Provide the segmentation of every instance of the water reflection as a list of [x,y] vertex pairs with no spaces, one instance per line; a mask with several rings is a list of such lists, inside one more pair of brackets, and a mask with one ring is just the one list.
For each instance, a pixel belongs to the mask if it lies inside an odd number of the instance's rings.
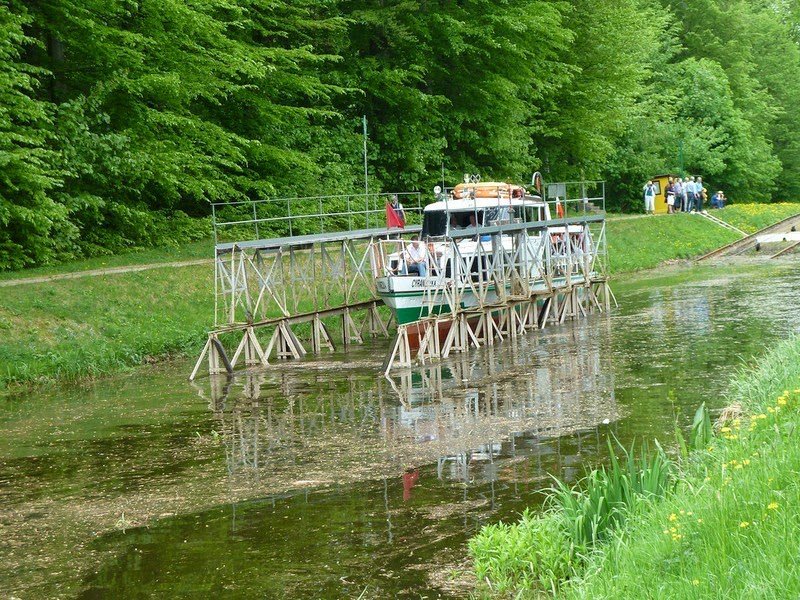
[[366,380],[357,372],[335,374],[321,372],[287,371],[278,373],[262,370],[246,371],[232,379],[214,378],[196,389],[208,402],[224,447],[228,472],[236,487],[259,483],[277,476],[299,485],[334,483],[357,477],[403,476],[406,495],[412,493],[407,474],[422,465],[435,464],[437,477],[453,481],[486,483],[498,479],[497,462],[531,454],[540,440],[553,439],[569,433],[590,431],[619,419],[610,357],[601,351],[610,334],[607,319],[594,318],[476,353],[375,381]]

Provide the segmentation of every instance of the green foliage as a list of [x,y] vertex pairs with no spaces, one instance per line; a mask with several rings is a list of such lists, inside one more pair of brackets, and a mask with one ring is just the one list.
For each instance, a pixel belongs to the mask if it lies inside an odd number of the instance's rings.
[[611,208],[640,209],[641,183],[656,172],[678,171],[680,152],[685,173],[704,174],[710,187],[724,189],[733,200],[797,200],[800,193],[800,51],[797,2],[753,3],[742,0],[693,0],[676,4],[665,0],[469,0],[462,2],[398,0],[377,3],[366,0],[51,0],[47,2],[0,1],[0,270],[189,240],[206,225],[189,226],[185,220],[208,217],[208,202],[353,193],[363,186],[361,117],[369,119],[370,190],[426,191],[443,177],[451,184],[465,172],[480,172],[483,177],[527,181],[533,170],[543,170],[547,179],[608,178]]
[[574,546],[584,551],[605,538],[610,532],[624,523],[627,515],[640,501],[662,497],[669,488],[672,481],[670,463],[660,446],[656,443],[656,450],[651,452],[647,444],[643,443],[638,455],[634,445],[629,450],[622,447],[623,461],[618,460],[609,439],[610,466],[593,470],[574,487],[569,487],[559,480],[553,490],[552,500],[561,515],[569,538]]
[[682,213],[674,215],[660,215],[655,217],[611,219],[607,222],[607,240],[612,272],[618,273],[656,267],[665,261],[679,259],[691,259],[734,241],[741,237],[733,231],[720,227],[705,219],[696,215]]
[[618,459],[609,439],[610,465],[593,470],[573,488],[558,480],[548,499],[550,510],[539,515],[526,510],[517,523],[486,525],[469,543],[469,550],[474,562],[477,577],[498,592],[513,592],[523,590],[542,590],[554,593],[577,571],[593,547],[625,522],[626,517],[643,502],[663,497],[673,483],[671,463],[656,442],[656,450],[651,452],[647,444],[642,444],[638,453],[634,445],[629,449],[620,446],[622,460]]
[[780,203],[766,204],[747,203],[726,206],[723,210],[716,211],[714,215],[748,233],[753,233],[791,216],[800,214],[800,203]]
[[58,175],[54,173],[55,153],[48,148],[51,141],[52,114],[50,105],[35,98],[38,79],[44,71],[19,60],[25,47],[33,42],[22,30],[31,20],[26,11],[13,12],[6,4],[0,4],[0,268],[20,268],[41,260],[59,257],[65,244],[75,236],[75,228],[68,222],[66,209],[52,199],[59,182]]
[[574,554],[570,541],[566,535],[559,515],[554,512],[539,516],[526,509],[518,522],[510,524],[500,523],[484,526],[478,534],[469,540],[469,551],[474,561],[476,575],[480,581],[487,582],[493,590],[501,593],[524,589],[537,589],[555,592],[571,574]]

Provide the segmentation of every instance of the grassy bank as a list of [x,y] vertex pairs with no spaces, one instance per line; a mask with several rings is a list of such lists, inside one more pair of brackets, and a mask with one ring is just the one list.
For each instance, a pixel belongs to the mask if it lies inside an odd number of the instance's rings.
[[747,597],[758,598],[795,598],[800,596],[800,570],[797,565],[795,540],[800,532],[800,486],[796,475],[800,470],[800,448],[795,440],[800,422],[800,337],[787,341],[768,353],[754,371],[742,371],[734,381],[731,400],[740,404],[742,413],[725,424],[707,450],[699,454],[680,481],[676,491],[630,520],[624,530],[589,560],[584,576],[565,591],[565,598],[702,598]]
[[[213,272],[210,264],[177,268],[166,267],[147,271],[104,275],[1,288],[0,313],[0,389],[10,384],[101,375],[168,354],[199,352],[213,317]],[[695,215],[678,215],[608,221],[607,230],[612,272],[616,274],[655,267],[666,260],[691,258],[732,241],[735,234]],[[208,241],[194,243],[178,248],[143,252],[83,261],[61,266],[0,274],[0,280],[52,275],[89,270],[196,259],[211,256],[212,244]]]
[[668,260],[687,259],[701,255],[738,239],[739,235],[732,231],[719,226],[700,216],[680,213],[673,215],[664,215],[631,219],[612,219],[607,222],[607,239],[612,273],[623,273],[655,267]]
[[[519,523],[486,526],[469,544],[479,579],[486,582],[486,595],[517,594],[521,597],[548,595],[566,598],[794,598],[800,596],[800,571],[797,567],[794,541],[800,530],[800,486],[795,475],[800,469],[800,451],[795,438],[800,421],[800,337],[782,343],[761,360],[757,368],[742,370],[734,379],[730,394],[731,408],[724,413],[717,433],[712,435],[710,422],[700,411],[690,438],[698,448],[671,467],[662,452],[649,452],[650,459],[627,459],[591,473],[575,491],[562,486],[551,496],[550,509],[540,515],[524,514]],[[673,474],[664,477],[664,467]]]
[[161,269],[31,284],[2,288],[0,307],[0,387],[11,382],[29,382],[47,379],[72,379],[85,376],[97,376],[172,353],[198,352],[213,318],[213,270],[209,265]]
[[747,233],[753,233],[770,225],[786,218],[800,213],[800,203],[784,203],[769,204],[737,204],[726,207],[721,210],[715,210],[710,213]]

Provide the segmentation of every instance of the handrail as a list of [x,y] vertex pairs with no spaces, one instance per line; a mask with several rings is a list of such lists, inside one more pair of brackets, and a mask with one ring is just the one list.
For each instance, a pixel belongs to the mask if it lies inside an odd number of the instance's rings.
[[[286,228],[287,236],[292,237],[300,231],[304,233],[327,233],[353,230],[354,224],[369,228],[373,219],[373,227],[379,227],[381,219],[374,216],[385,214],[385,207],[395,196],[401,202],[405,216],[421,214],[423,210],[421,193],[416,192],[353,194],[279,198],[211,203],[215,244],[219,244],[219,238],[222,231],[238,227],[250,227],[246,235],[237,235],[237,240],[263,238],[258,226],[272,224]],[[226,210],[231,210],[235,213],[226,219],[222,218]],[[345,219],[347,221],[337,225],[330,220]],[[242,215],[243,211],[250,213],[252,208],[252,217]]]

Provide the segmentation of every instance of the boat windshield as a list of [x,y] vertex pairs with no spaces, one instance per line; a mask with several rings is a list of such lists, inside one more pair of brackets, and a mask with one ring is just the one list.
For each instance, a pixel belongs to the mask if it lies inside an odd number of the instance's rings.
[[423,240],[429,237],[438,237],[446,235],[447,221],[447,216],[445,211],[428,211],[424,213],[422,231],[421,235]]

